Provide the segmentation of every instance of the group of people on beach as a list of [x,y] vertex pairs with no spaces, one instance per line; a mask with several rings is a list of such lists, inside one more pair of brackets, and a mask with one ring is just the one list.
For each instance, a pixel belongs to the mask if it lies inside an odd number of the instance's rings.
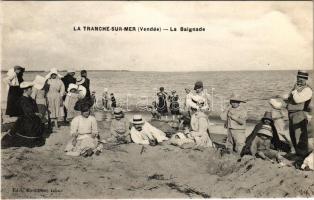
[[[105,143],[124,144],[131,142],[144,145],[156,145],[163,143],[177,145],[183,148],[218,148],[218,145],[210,138],[210,99],[204,88],[202,80],[196,82],[193,90],[186,89],[186,94],[184,106],[180,108],[178,95],[173,90],[169,96],[162,86],[157,94],[157,100],[153,102],[152,116],[159,119],[168,113],[167,101],[171,102],[169,108],[172,115],[177,115],[180,125],[177,132],[170,136],[152,125],[140,115],[133,115],[131,122],[127,120],[122,109],[116,103],[114,95],[108,96],[108,88],[104,89],[101,102],[105,110],[111,109],[114,117],[110,125],[110,138],[101,138],[97,126],[97,121],[91,110],[96,103],[95,92],[90,92],[90,81],[87,77],[87,70],[81,70],[79,78],[74,78],[75,70],[68,70],[67,74],[63,77],[59,74],[57,69],[53,68],[46,77],[36,76],[34,82],[27,82],[23,81],[24,68],[17,66],[8,71],[6,80],[9,87],[6,115],[19,117],[13,127],[2,140],[2,147],[17,146],[26,146],[31,147],[43,144],[43,134],[46,122],[54,122],[54,128],[58,130],[58,118],[64,117],[64,123],[71,122],[71,139],[68,143],[65,150],[67,155],[78,156],[100,155]],[[309,164],[313,153],[312,140],[309,144],[308,129],[310,103],[312,96],[312,89],[307,83],[309,75],[304,71],[298,71],[296,83],[290,93],[268,101],[273,110],[266,111],[260,122],[256,125],[251,134],[246,137],[246,122],[248,117],[244,99],[240,95],[233,94],[230,98],[230,106],[221,113],[221,119],[225,121],[225,127],[228,131],[225,151],[243,156],[247,154],[269,160],[277,161],[282,164],[287,165],[291,164],[286,157],[286,153],[292,154],[305,161],[303,167],[314,168]],[[288,110],[290,141],[284,133],[284,109]],[[111,107],[107,104],[111,100]]]

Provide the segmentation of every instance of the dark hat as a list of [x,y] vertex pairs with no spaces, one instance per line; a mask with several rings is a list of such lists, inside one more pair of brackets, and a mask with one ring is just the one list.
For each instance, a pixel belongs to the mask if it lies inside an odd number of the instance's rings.
[[14,66],[14,70],[20,69],[20,70],[24,71],[26,69],[20,66]]
[[160,87],[160,91],[164,91],[164,87]]
[[308,72],[300,70],[299,70],[297,74],[297,77],[302,78],[308,80],[308,76],[309,76]]
[[273,121],[272,116],[272,112],[266,111],[263,118],[262,117],[262,121],[266,120],[266,119],[271,121],[272,123]]
[[84,104],[80,105],[80,111],[82,112],[86,112],[90,110],[90,105],[86,103],[82,103]]
[[203,82],[202,81],[198,81],[195,83],[194,90],[200,89],[198,88],[203,88]]

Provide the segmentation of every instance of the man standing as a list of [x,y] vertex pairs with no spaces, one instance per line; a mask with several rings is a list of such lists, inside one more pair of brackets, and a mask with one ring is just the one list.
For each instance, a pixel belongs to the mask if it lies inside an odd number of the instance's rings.
[[308,73],[304,71],[298,71],[297,77],[297,81],[289,95],[286,96],[287,106],[289,121],[289,130],[291,139],[297,155],[303,157],[307,156],[308,150],[308,132],[307,128],[308,122],[306,111],[307,113],[309,110],[309,105],[312,98],[312,90],[310,86],[306,82],[308,79]]
[[[66,75],[61,79],[65,87],[65,91],[67,92],[68,88],[71,83],[74,84],[76,84],[76,78],[74,77],[75,73],[75,70],[69,69],[71,70],[68,70]],[[67,116],[67,110],[65,106],[64,107],[64,121],[66,124],[67,120],[66,122]],[[63,97],[63,101],[64,101],[66,97],[66,93]]]
[[61,79],[63,82],[65,87],[65,91],[67,91],[69,84],[74,83],[72,84],[76,84],[76,79],[74,78],[75,72],[76,71],[71,69],[69,70],[68,70],[66,75]]

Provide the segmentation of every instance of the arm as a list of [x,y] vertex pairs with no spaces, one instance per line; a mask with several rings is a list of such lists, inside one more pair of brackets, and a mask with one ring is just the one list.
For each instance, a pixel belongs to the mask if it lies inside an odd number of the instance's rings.
[[78,118],[74,118],[71,123],[71,125],[70,134],[75,137],[76,136],[78,136],[78,132],[79,126]]
[[292,95],[295,102],[298,103],[302,103],[306,101],[307,101],[312,98],[312,91],[308,86],[301,91],[299,93],[297,89],[292,91]]
[[96,117],[92,117],[91,122],[91,128],[92,132],[91,130],[93,136],[95,137],[99,135],[98,134],[97,122],[95,118]]
[[33,87],[32,93],[31,96],[35,101],[37,96],[38,90],[37,89]]

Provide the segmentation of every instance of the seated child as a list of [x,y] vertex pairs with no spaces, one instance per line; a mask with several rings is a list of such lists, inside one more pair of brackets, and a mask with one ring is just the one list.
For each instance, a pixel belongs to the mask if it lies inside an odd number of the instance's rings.
[[107,139],[107,142],[112,143],[117,143],[121,144],[126,143],[130,143],[131,141],[130,133],[129,128],[129,122],[124,118],[124,114],[121,108],[115,108],[114,111],[114,117],[116,117],[112,120],[110,128],[110,132],[111,136]]
[[100,145],[98,138],[99,136],[97,126],[97,122],[95,118],[95,117],[90,115],[90,106],[88,105],[82,105],[81,108],[81,114],[73,119],[71,123],[71,134],[72,138],[71,140],[66,147],[65,151],[67,152],[66,155],[75,156],[81,156],[85,157],[90,156],[95,153],[97,155],[101,152],[102,148],[103,148],[101,143]]
[[247,155],[252,155],[263,159],[272,160],[280,162],[287,162],[287,160],[282,157],[278,150],[289,150],[286,144],[282,143],[279,139],[276,128],[273,121],[271,112],[265,112],[264,116],[261,120],[261,122],[256,125],[252,133],[247,137],[245,145],[241,152],[241,156]]
[[152,104],[152,106],[147,107],[151,109],[152,118],[155,119],[161,119],[161,115],[157,110],[157,105],[156,101],[153,101]]

